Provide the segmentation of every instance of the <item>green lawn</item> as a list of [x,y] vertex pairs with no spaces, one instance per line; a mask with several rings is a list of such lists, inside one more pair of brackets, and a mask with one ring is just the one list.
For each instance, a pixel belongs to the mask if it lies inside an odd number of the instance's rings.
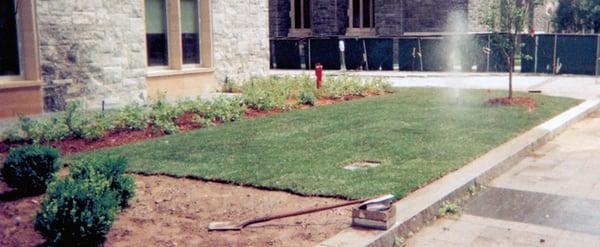
[[[296,111],[258,119],[242,121],[115,148],[106,149],[70,157],[71,161],[83,158],[93,158],[103,155],[125,155],[130,161],[129,171],[139,173],[198,177],[210,180],[224,181],[289,191],[309,195],[339,196],[349,198],[356,198],[386,193],[392,193],[400,197],[461,166],[525,131],[581,102],[573,99],[536,95],[539,105],[534,113],[528,113],[526,107],[496,107],[483,104],[489,96],[485,91],[442,89],[411,88],[401,89],[391,95],[348,102],[341,104]],[[369,170],[351,171],[340,168],[346,163],[355,160],[382,160],[384,165]],[[492,92],[494,96],[504,96],[505,92]]]

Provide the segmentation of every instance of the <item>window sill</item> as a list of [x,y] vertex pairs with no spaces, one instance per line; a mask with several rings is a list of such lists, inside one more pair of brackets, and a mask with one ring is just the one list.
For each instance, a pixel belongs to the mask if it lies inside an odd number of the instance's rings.
[[346,35],[349,36],[374,36],[376,33],[374,28],[348,28],[346,32]]
[[211,68],[200,68],[195,67],[191,68],[184,68],[180,70],[168,69],[163,69],[159,68],[155,69],[151,68],[148,69],[146,77],[159,77],[176,76],[181,75],[196,74],[213,73],[215,69]]
[[312,30],[310,29],[289,29],[288,37],[306,37],[311,35],[312,34]]
[[30,80],[6,80],[0,79],[0,89],[7,89],[18,88],[33,87],[40,86],[44,85],[42,81]]

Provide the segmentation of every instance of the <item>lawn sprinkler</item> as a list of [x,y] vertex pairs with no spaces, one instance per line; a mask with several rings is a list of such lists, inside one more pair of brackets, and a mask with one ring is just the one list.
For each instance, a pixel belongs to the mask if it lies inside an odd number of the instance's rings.
[[329,206],[320,207],[285,213],[274,215],[270,215],[249,220],[237,224],[232,222],[213,222],[209,223],[208,230],[211,231],[240,231],[246,227],[252,225],[279,219],[314,213],[337,208],[360,204],[359,208],[364,208],[367,210],[370,208],[377,208],[390,207],[393,199],[393,195],[386,195],[371,199],[364,199],[341,203]]

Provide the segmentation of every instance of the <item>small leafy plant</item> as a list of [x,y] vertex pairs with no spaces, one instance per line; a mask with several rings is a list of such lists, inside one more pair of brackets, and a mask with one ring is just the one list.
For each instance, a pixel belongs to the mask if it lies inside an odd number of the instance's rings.
[[448,201],[444,201],[438,211],[438,215],[439,217],[443,217],[450,214],[451,215],[459,213],[461,211],[461,207],[454,203]]
[[243,100],[239,97],[232,97],[222,96],[214,99],[208,103],[207,116],[213,121],[219,120],[225,122],[231,122],[239,120],[244,112],[245,112],[245,108],[243,104]]
[[148,111],[143,107],[136,103],[125,106],[123,109],[122,109],[113,115],[113,124],[112,128],[116,130],[143,130],[147,128],[148,124]]
[[173,134],[178,132],[179,130],[175,122],[176,119],[179,114],[178,108],[168,103],[161,97],[161,98],[154,100],[150,107],[149,119],[152,126],[163,131],[166,134]]
[[313,91],[302,91],[299,96],[299,103],[303,105],[309,104],[310,105],[315,105],[316,99],[316,97]]
[[60,169],[60,156],[58,150],[48,147],[37,145],[34,145],[25,147],[12,149],[5,161],[4,165],[0,171],[5,182],[10,186],[25,194],[39,194],[45,191],[49,182],[54,179],[54,174]]
[[103,241],[105,236],[109,231],[114,221],[119,208],[119,203],[117,192],[111,189],[111,182],[105,175],[92,171],[87,177],[80,179],[70,176],[52,183],[48,188],[47,197],[43,202],[40,210],[35,217],[35,229],[47,240],[47,244],[51,246],[95,246]]
[[133,197],[135,193],[134,181],[132,177],[125,175],[125,171],[127,164],[127,160],[123,157],[102,157],[104,158],[93,160],[86,160],[72,167],[71,174],[72,177],[79,180],[89,179],[95,174],[106,176],[110,181],[110,188],[117,192],[120,207],[124,208],[128,206],[129,199]]

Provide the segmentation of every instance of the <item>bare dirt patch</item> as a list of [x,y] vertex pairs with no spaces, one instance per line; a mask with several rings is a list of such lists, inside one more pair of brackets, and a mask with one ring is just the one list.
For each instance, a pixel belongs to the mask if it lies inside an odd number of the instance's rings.
[[[190,179],[180,179],[163,176],[136,176],[136,196],[132,201],[132,206],[119,215],[107,238],[106,246],[138,246],[142,244],[149,246],[311,246],[328,238],[351,225],[351,208],[341,208],[314,214],[269,222],[249,227],[239,232],[208,232],[207,227],[211,221],[241,221],[251,218],[287,211],[336,204],[343,200],[298,196],[283,192],[267,191],[225,184],[206,182]],[[0,201],[0,246],[34,246],[43,242],[42,237],[33,230],[33,218],[44,196],[37,196],[8,201]],[[9,191],[5,184],[0,182],[0,193]]]

